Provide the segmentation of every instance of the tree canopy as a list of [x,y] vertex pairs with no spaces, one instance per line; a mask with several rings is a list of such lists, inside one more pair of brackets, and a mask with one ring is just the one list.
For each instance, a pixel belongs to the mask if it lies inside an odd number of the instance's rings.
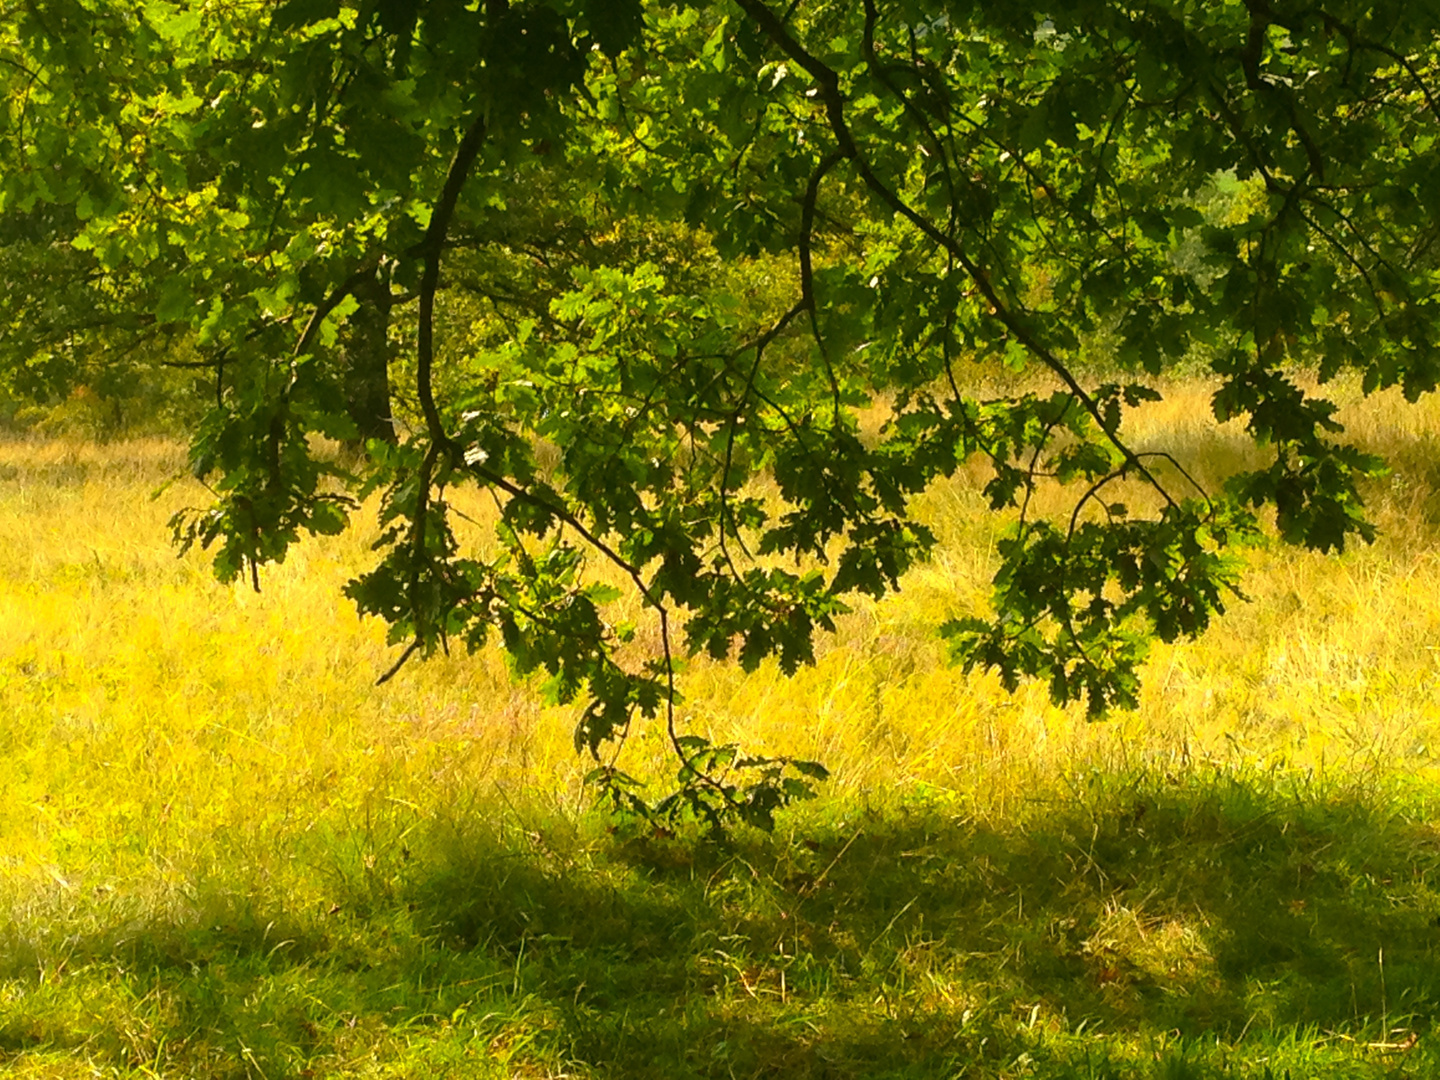
[[[0,365],[7,383],[44,391],[97,364],[113,372],[153,352],[204,374],[211,406],[193,433],[192,464],[216,500],[174,521],[178,541],[212,548],[221,579],[252,578],[305,534],[341,531],[363,494],[383,492],[376,563],[347,587],[361,612],[387,620],[398,659],[498,636],[521,674],[543,672],[552,699],[582,704],[575,740],[616,802],[646,808],[610,752],[636,721],[665,723],[680,763],[679,786],[658,808],[762,823],[824,770],[813,763],[751,757],[676,727],[676,663],[683,652],[798,667],[855,594],[884,595],[936,542],[908,511],[909,498],[979,454],[991,464],[990,505],[1019,514],[1001,541],[991,611],[960,611],[942,628],[957,661],[1048,681],[1055,701],[1084,700],[1092,714],[1133,704],[1147,641],[1199,634],[1240,588],[1236,551],[1271,509],[1281,538],[1327,552],[1372,535],[1356,486],[1382,464],[1343,442],[1333,403],[1297,382],[1297,365],[1418,396],[1436,388],[1439,8],[1391,0],[998,4],[959,0],[740,0],[668,4],[621,0],[21,0],[1,6]],[[1204,492],[1174,455],[1131,445],[1126,412],[1158,395],[1154,378],[1182,361],[1216,375],[1215,417],[1241,418],[1269,463]],[[448,492],[463,482],[489,490],[500,508],[495,546],[481,553],[457,539]],[[601,565],[628,583],[654,624],[650,653],[609,612],[618,592],[596,576]],[[982,397],[975,360],[1044,372],[1052,389]],[[1052,520],[1031,510],[1040,483],[1069,485],[1071,512]],[[320,452],[316,434],[369,447],[354,461]],[[1123,506],[1112,494],[1121,479],[1147,486],[1145,505]],[[888,416],[878,436],[862,430],[858,414],[880,403]]]

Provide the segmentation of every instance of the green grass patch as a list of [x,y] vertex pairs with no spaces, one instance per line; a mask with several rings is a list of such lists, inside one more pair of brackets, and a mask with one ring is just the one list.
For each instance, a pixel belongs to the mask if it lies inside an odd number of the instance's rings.
[[748,835],[720,845],[699,838],[608,832],[599,821],[459,815],[412,827],[383,859],[318,838],[290,852],[301,879],[327,882],[324,893],[303,900],[280,889],[201,880],[163,910],[116,895],[83,897],[56,881],[42,910],[11,914],[4,931],[0,1049],[9,1064],[64,1075],[71,1065],[127,1076],[382,1076],[833,1077],[1377,1077],[1435,1075],[1431,1022],[1440,998],[1440,841],[1416,792],[1329,790],[1293,775],[1201,768],[1182,776],[1085,774],[1010,822],[979,822],[945,802],[820,804],[778,836]]

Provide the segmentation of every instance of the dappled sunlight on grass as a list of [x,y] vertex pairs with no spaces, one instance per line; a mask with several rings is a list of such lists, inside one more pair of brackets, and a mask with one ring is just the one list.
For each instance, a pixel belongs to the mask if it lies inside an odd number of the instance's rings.
[[[176,558],[164,522],[207,494],[183,473],[184,451],[169,443],[0,443],[0,1030],[0,1060],[14,1076],[126,1075],[787,1076],[906,1075],[1174,1076],[1271,1075],[1426,1075],[1437,985],[1440,843],[1432,822],[1440,726],[1436,663],[1440,608],[1432,448],[1440,415],[1378,395],[1341,414],[1355,438],[1396,463],[1367,495],[1382,536],[1335,559],[1271,546],[1251,551],[1247,595],[1199,641],[1153,649],[1139,711],[1097,724],[1050,704],[1043,686],[1006,695],[993,675],[947,668],[935,627],[986,602],[999,520],[984,511],[978,465],[915,500],[943,547],[884,602],[861,602],[795,677],[693,659],[683,671],[683,722],[717,740],[823,760],[835,773],[819,799],[783,816],[775,837],[740,836],[732,847],[620,829],[589,813],[572,740],[573,709],[544,708],[493,649],[410,665],[383,688],[372,684],[394,659],[380,626],[359,621],[339,587],[369,556],[370,529],[304,544],[262,576],[262,592],[215,583],[202,554]],[[1162,432],[1204,485],[1260,460],[1237,433],[1208,421],[1207,388],[1184,384],[1133,418],[1138,439]],[[642,776],[673,769],[659,731],[633,733],[621,764]],[[614,614],[653,634],[639,608],[623,600]],[[455,495],[483,526],[486,501]]]

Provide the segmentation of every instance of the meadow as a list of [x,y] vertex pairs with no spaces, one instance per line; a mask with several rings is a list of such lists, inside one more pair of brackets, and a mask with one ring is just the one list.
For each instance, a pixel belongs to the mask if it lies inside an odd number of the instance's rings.
[[[98,445],[54,439],[0,442],[0,1070],[17,1077],[586,1077],[1367,1078],[1440,1075],[1440,557],[1440,406],[1353,395],[1342,416],[1356,442],[1391,457],[1395,471],[1367,492],[1381,539],[1336,559],[1269,545],[1252,551],[1248,594],[1199,641],[1153,650],[1139,711],[1097,723],[1050,705],[1042,686],[1007,695],[993,676],[947,668],[934,626],[986,597],[997,518],[985,512],[978,467],[916,500],[915,512],[942,535],[942,551],[887,600],[859,607],[796,678],[695,660],[684,671],[684,722],[716,739],[823,760],[834,773],[817,798],[783,814],[773,835],[738,832],[729,842],[618,827],[590,808],[571,738],[574,710],[544,708],[493,651],[413,663],[382,688],[373,681],[392,661],[379,626],[360,622],[339,587],[368,557],[369,528],[306,544],[263,576],[263,591],[217,585],[202,554],[176,558],[164,522],[205,494],[184,472],[184,447],[159,438]],[[1239,432],[1209,420],[1205,385],[1183,382],[1135,419],[1139,442],[1163,440],[1211,484],[1255,456]],[[665,767],[658,734],[636,733],[624,763],[642,775]]]

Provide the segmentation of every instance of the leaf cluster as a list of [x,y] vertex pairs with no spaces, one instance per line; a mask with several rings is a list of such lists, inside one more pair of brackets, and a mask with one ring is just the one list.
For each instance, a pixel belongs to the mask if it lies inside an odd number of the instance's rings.
[[[680,763],[676,792],[648,810],[764,823],[819,773],[802,763],[742,755],[677,726],[679,651],[796,670],[855,599],[894,591],[935,539],[910,513],[910,498],[975,459],[988,464],[991,508],[1011,515],[989,613],[963,612],[944,629],[960,662],[1048,680],[1056,702],[1084,699],[1092,715],[1133,704],[1146,640],[1197,635],[1240,589],[1235,550],[1257,537],[1259,511],[1273,506],[1281,539],[1328,551],[1374,536],[1358,491],[1382,464],[1345,442],[1323,385],[1350,370],[1368,391],[1399,385],[1411,400],[1436,388],[1437,16],[1412,4],[1070,0],[1045,12],[962,0],[641,5],[636,0],[290,1],[277,5],[69,0],[0,14],[3,258],[65,288],[14,291],[3,367],[59,382],[25,323],[84,334],[79,308],[95,296],[109,323],[189,344],[215,372],[214,407],[194,433],[194,472],[212,481],[216,502],[174,522],[179,542],[213,547],[222,579],[280,559],[303,534],[343,528],[355,497],[383,491],[377,563],[347,590],[362,612],[387,620],[401,659],[498,635],[519,675],[536,675],[553,701],[579,705],[575,744],[597,760],[596,782],[618,806],[641,807],[612,758],[636,718],[662,722]],[[1199,356],[1216,380],[1215,417],[1240,420],[1270,461],[1214,492],[1199,492],[1182,460],[1130,441],[1127,414],[1158,399],[1156,377]],[[347,469],[319,457],[312,436],[355,440],[340,340],[378,303],[400,356],[383,358],[400,438]],[[460,483],[487,489],[499,507],[493,552],[460,543],[447,492]],[[658,647],[607,615],[616,579],[638,600]],[[1036,492],[1053,485],[1073,493],[1069,517],[1041,517]],[[984,374],[1000,365],[1027,381],[1022,392],[989,394]],[[1095,342],[1114,346],[1096,377]]]

